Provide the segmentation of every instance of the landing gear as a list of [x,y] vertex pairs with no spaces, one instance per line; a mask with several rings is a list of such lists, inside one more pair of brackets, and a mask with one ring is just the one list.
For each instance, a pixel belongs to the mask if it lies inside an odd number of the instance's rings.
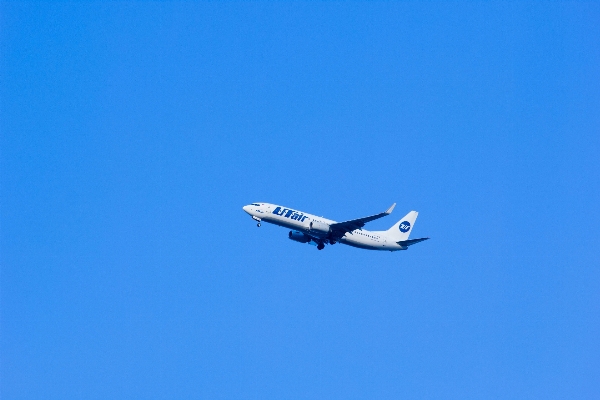
[[335,240],[331,239],[330,238],[329,242],[332,246],[333,245],[337,242]]
[[257,220],[257,227],[260,227],[261,225],[261,219],[255,216],[252,216],[252,220],[253,218],[256,222]]
[[325,245],[321,242],[319,242],[317,246],[317,249],[320,250],[324,249]]
[[257,224],[257,227],[261,227],[261,223],[259,221]]

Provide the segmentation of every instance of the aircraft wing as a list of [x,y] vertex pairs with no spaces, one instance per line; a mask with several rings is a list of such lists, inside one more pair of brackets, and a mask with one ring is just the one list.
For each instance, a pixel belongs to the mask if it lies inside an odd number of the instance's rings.
[[362,218],[331,224],[331,230],[335,236],[342,237],[345,233],[350,232],[357,229],[361,229],[366,223],[383,217],[389,215],[393,210],[396,204],[395,202],[389,209],[382,213]]

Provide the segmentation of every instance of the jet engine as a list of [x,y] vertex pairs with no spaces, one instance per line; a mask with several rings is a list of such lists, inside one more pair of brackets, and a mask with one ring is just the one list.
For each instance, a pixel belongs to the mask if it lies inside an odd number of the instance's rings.
[[330,226],[327,224],[317,221],[311,221],[309,225],[309,227],[310,231],[314,232],[320,235],[324,235],[330,232]]
[[311,241],[311,238],[307,235],[299,231],[289,231],[289,239],[302,243],[307,243]]

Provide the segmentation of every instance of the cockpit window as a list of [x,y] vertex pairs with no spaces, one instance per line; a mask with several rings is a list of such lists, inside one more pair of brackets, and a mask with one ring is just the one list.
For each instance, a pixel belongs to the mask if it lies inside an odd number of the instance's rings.
[[250,205],[256,206],[260,206],[260,204],[253,203]]

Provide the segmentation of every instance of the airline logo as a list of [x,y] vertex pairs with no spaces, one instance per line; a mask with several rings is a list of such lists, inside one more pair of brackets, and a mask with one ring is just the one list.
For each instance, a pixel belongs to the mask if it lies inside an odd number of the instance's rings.
[[304,221],[307,217],[300,212],[293,210],[285,208],[280,207],[276,207],[273,211],[272,213],[283,217],[293,219],[291,220],[296,220],[300,222],[304,222]]
[[402,221],[399,226],[399,230],[404,233],[408,232],[410,230],[411,226],[410,222],[406,221]]

